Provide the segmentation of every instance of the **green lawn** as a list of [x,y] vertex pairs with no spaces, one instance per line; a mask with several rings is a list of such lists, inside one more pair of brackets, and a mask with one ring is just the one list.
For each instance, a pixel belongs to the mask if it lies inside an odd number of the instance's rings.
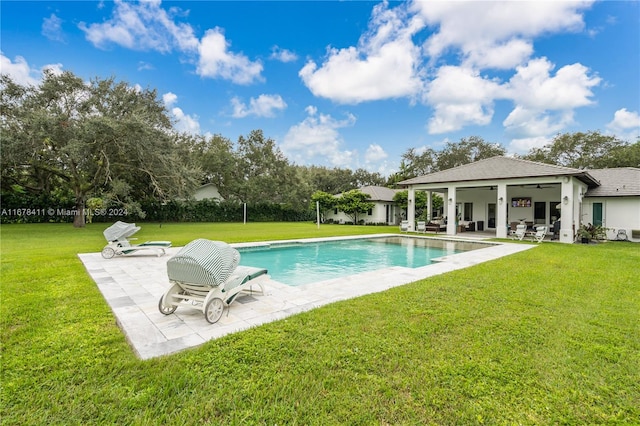
[[[532,250],[379,293],[337,303],[233,335],[166,357],[141,361],[134,356],[103,297],[75,254],[100,251],[105,242],[101,232],[109,224],[96,224],[77,230],[66,224],[37,225],[2,225],[1,230],[1,282],[2,384],[0,411],[1,424],[188,424],[413,425],[436,424],[640,424],[640,245],[631,243],[611,242],[594,245],[541,244]],[[235,242],[398,231],[397,227],[323,226],[319,230],[311,223],[246,224],[143,224],[138,239],[168,239],[178,247],[198,237]]]

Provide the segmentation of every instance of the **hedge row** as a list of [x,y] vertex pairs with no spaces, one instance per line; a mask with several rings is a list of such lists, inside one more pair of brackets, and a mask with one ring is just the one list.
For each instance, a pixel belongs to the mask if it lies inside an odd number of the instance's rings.
[[[199,201],[173,201],[166,203],[160,203],[153,201],[141,203],[142,214],[117,207],[109,207],[98,209],[85,209],[85,217],[88,222],[113,222],[120,220],[127,222],[143,221],[166,222],[242,222],[245,218],[245,206],[241,203],[224,201],[218,202],[211,200]],[[73,222],[76,211],[72,201],[55,200],[50,197],[5,193],[0,196],[0,223],[40,223]],[[315,213],[312,209],[300,211],[284,205],[268,203],[246,205],[246,220],[252,222],[299,221],[315,220]]]

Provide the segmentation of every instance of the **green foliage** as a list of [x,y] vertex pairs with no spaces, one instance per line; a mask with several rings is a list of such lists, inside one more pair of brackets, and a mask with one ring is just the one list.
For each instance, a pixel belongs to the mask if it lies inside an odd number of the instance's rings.
[[590,224],[583,224],[578,228],[577,233],[580,238],[585,239],[591,241],[591,240],[602,241],[606,240],[606,234],[607,228],[600,225],[594,225]]
[[637,167],[640,163],[640,142],[631,145],[612,135],[604,135],[597,131],[558,134],[550,143],[541,148],[535,148],[522,158],[528,160],[535,161],[567,167],[585,169],[595,169],[626,166]]
[[[142,208],[145,212],[145,219],[150,221],[169,222],[242,222],[244,218],[244,204],[236,201],[221,201],[207,199],[199,201],[189,200],[179,201],[175,200],[165,203],[159,203],[153,200],[143,203]],[[247,203],[247,222],[265,222],[312,221],[316,214],[306,206],[302,209],[297,209],[283,204],[265,203]]]
[[448,142],[441,151],[437,151],[431,148],[428,148],[420,152],[413,148],[408,149],[402,156],[400,171],[393,175],[389,179],[390,186],[400,181],[470,163],[483,159],[506,154],[506,149],[500,145],[495,143],[488,143],[478,136],[472,136],[468,138],[463,138],[458,142]]
[[[425,220],[429,220],[432,218],[427,217],[428,213],[427,206],[427,194],[423,191],[415,191],[415,210],[416,218]],[[395,203],[406,211],[408,207],[408,190],[397,191],[393,199]],[[442,207],[443,203],[442,197],[432,192],[432,205],[431,210],[432,214]]]
[[366,194],[359,190],[353,189],[342,194],[338,197],[336,206],[348,216],[352,218],[354,224],[358,224],[358,215],[367,212],[374,207],[374,203],[367,201],[370,197],[370,195]]
[[[2,348],[0,415],[3,424],[302,424],[317,425],[340,424],[526,424],[637,424],[640,417],[640,332],[640,290],[636,272],[640,258],[637,243],[619,242],[591,245],[544,244],[525,252],[370,295],[342,301],[215,340],[177,354],[144,361],[137,360],[104,299],[77,257],[77,253],[98,252],[104,244],[102,223],[75,230],[66,225],[3,225],[2,230],[2,315],[0,321]],[[235,242],[386,232],[390,227],[333,226],[298,223],[272,224],[167,224],[142,224],[140,238],[164,238],[179,246],[199,237]]]
[[85,202],[91,195],[109,198],[109,203],[135,210],[137,200],[150,196],[166,199],[170,197],[185,196],[195,187],[195,169],[184,162],[183,150],[172,131],[171,122],[155,91],[137,89],[123,82],[115,82],[113,78],[102,80],[96,79],[88,83],[69,72],[58,74],[46,70],[40,86],[18,87],[6,75],[2,76],[1,108],[3,113],[2,128],[2,170],[3,186],[16,183],[34,193],[41,192],[50,193],[53,187],[61,187],[73,194],[75,205],[74,226],[84,226]]
[[609,167],[633,167],[640,168],[640,140],[639,140],[632,144],[625,144],[612,148],[608,159],[605,164]]
[[318,203],[320,212],[322,216],[322,220],[324,221],[324,216],[327,211],[333,210],[336,206],[338,201],[336,197],[328,193],[321,191],[317,191],[312,194],[311,198],[312,204],[311,208],[315,208],[316,203]]
[[476,136],[472,136],[468,138],[463,138],[457,143],[448,142],[444,148],[437,154],[436,169],[440,171],[467,164],[496,156],[500,156],[506,154],[506,149],[499,144],[495,143],[489,143],[485,141],[480,137]]

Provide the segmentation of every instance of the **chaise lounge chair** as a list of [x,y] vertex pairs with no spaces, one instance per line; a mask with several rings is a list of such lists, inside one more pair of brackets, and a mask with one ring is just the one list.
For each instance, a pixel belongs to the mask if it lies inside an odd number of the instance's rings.
[[545,226],[537,226],[535,232],[531,233],[531,237],[532,241],[536,241],[538,243],[542,242],[544,239],[546,235],[547,231],[547,227]]
[[212,324],[218,321],[222,315],[224,308],[232,303],[240,293],[252,292],[252,286],[257,285],[260,289],[259,294],[265,293],[262,283],[269,278],[266,269],[244,266],[239,266],[240,254],[236,249],[221,241],[212,241],[204,239],[196,239],[185,246],[167,262],[167,274],[172,285],[159,300],[159,311],[165,315],[170,315],[180,306],[201,308],[206,320]]
[[526,234],[527,229],[527,225],[525,224],[517,224],[516,227],[515,231],[511,231],[510,238],[512,239],[519,240],[523,240]]
[[[141,244],[131,245],[129,237],[141,229],[133,223],[129,223],[118,221],[103,231],[103,233],[108,243],[102,250],[101,254],[103,258],[108,259],[112,258],[117,255],[127,255],[136,253],[142,250],[154,250],[158,256],[165,255],[165,249],[171,247],[171,241],[148,241]],[[134,238],[130,240],[136,240]]]

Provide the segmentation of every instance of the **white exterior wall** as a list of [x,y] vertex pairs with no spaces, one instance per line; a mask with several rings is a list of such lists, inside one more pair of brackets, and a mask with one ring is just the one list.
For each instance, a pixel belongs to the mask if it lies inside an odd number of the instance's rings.
[[607,235],[607,239],[615,239],[619,229],[626,229],[627,237],[632,241],[640,242],[638,238],[632,239],[632,230],[640,230],[640,197],[593,197],[593,198],[583,198],[583,216],[582,221],[584,224],[593,223],[593,203],[602,203],[603,207],[603,227],[608,228]]
[[194,198],[198,201],[205,199],[215,199],[222,200],[222,197],[219,192],[217,187],[214,185],[204,185],[196,190],[195,195],[194,193]]
[[[366,224],[387,223],[386,210],[388,204],[390,207],[390,216],[388,224],[393,225],[399,224],[399,213],[400,209],[391,202],[378,201],[374,201],[374,206],[372,210],[372,214],[370,215],[366,212],[358,215],[358,220],[364,220]],[[334,209],[326,213],[325,218],[326,220],[332,219],[334,222],[339,223],[352,222],[353,219],[343,212],[338,210],[337,214],[334,213]]]

